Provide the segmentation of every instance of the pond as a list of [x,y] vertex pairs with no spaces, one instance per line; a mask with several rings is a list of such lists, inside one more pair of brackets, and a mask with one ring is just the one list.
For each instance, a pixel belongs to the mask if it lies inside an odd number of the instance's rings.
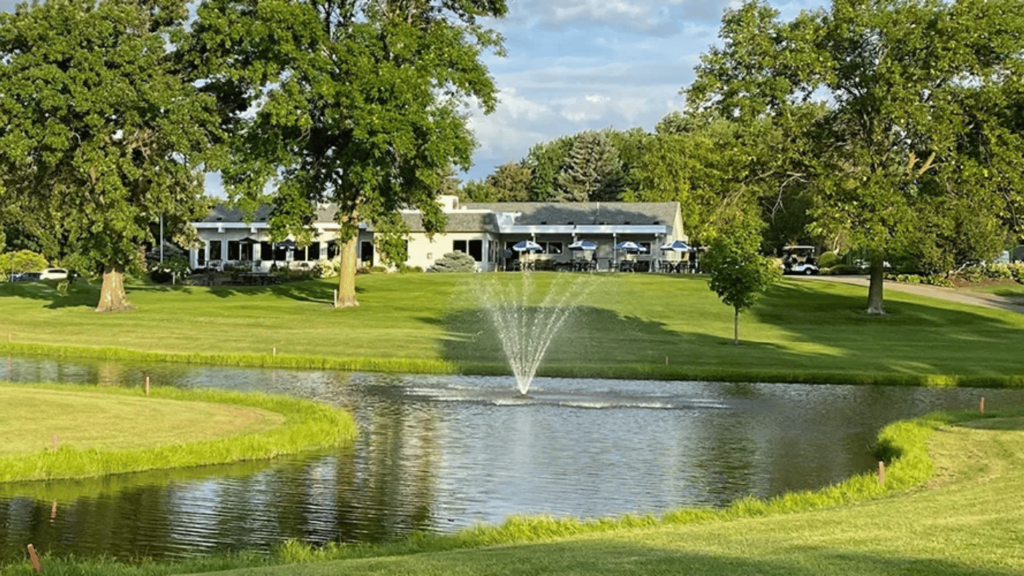
[[23,382],[46,381],[138,386],[148,374],[155,386],[214,387],[282,393],[323,400],[352,410],[362,433],[352,446],[263,462],[124,475],[88,481],[0,485],[0,560],[23,559],[28,542],[45,552],[91,556],[172,558],[224,550],[265,549],[292,537],[306,542],[380,542],[401,538],[413,531],[449,532],[478,523],[498,523],[511,514],[570,516],[585,518],[661,512],[680,507],[721,506],[747,495],[765,496],[824,486],[875,467],[869,447],[884,424],[939,409],[975,408],[981,395],[990,407],[1024,405],[1024,391],[642,381],[536,379],[527,398],[519,397],[513,377],[396,376],[375,374],[45,360],[33,358],[0,358],[0,380]]

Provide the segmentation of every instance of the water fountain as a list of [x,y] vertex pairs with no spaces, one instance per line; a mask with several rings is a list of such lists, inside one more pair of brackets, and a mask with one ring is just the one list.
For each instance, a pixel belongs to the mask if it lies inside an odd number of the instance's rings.
[[558,274],[538,303],[537,290],[532,273],[525,271],[520,274],[520,281],[509,281],[505,275],[492,276],[482,282],[478,293],[481,303],[493,323],[505,355],[515,377],[520,394],[525,396],[544,356],[558,332],[580,302],[593,287],[593,279],[588,275]]

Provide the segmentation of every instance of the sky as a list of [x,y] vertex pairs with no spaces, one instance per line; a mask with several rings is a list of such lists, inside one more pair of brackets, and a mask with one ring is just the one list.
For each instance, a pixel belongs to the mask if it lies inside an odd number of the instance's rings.
[[[478,141],[473,168],[462,178],[481,179],[501,164],[522,159],[532,145],[585,130],[611,127],[620,130],[639,127],[649,131],[666,115],[685,106],[679,90],[691,83],[701,55],[718,42],[718,31],[724,11],[741,3],[735,0],[508,0],[509,12],[505,19],[491,21],[492,27],[505,35],[506,58],[489,55],[484,59],[500,92],[501,101],[496,111],[487,117],[478,109],[471,110],[470,125]],[[813,0],[794,0],[787,2],[768,0],[788,20],[803,10],[821,7],[825,2]]]
[[[500,102],[495,112],[485,116],[477,107],[469,110],[469,123],[479,144],[470,171],[459,176],[463,179],[482,179],[502,163],[521,160],[532,145],[582,131],[610,127],[621,130],[637,127],[650,131],[667,114],[684,106],[684,99],[678,92],[692,81],[701,54],[718,41],[718,31],[724,10],[740,5],[740,0],[508,0],[508,16],[487,22],[505,37],[506,58],[487,54],[484,59],[500,92]],[[788,20],[804,9],[813,9],[825,4],[820,0],[768,0]],[[207,177],[207,193],[222,197],[220,179],[214,174]],[[16,0],[0,0],[0,10],[13,10]]]

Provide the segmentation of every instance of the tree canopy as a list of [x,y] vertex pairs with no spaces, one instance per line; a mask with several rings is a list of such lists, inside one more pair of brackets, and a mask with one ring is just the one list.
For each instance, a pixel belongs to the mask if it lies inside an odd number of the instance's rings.
[[313,212],[319,203],[335,202],[343,247],[338,303],[340,307],[357,305],[354,281],[359,222],[372,221],[379,249],[391,261],[404,261],[406,227],[398,212],[405,207],[419,209],[427,232],[443,231],[445,219],[436,197],[452,164],[468,170],[474,142],[460,108],[472,97],[489,113],[496,104],[496,88],[479,56],[486,50],[501,52],[501,37],[480,24],[481,17],[501,17],[507,12],[504,0],[367,1],[275,0],[209,0],[200,6],[194,28],[193,63],[211,82],[226,107],[232,107],[237,128],[233,160],[223,176],[228,192],[252,211],[262,201],[272,200],[271,229],[276,239],[291,233],[308,242]]
[[703,55],[694,84],[686,91],[690,108],[744,124],[769,119],[783,127],[791,125],[795,110],[817,99],[826,111],[802,132],[809,153],[791,170],[809,181],[811,229],[819,238],[840,237],[870,254],[872,279],[867,312],[883,314],[882,283],[883,261],[900,255],[947,251],[951,246],[970,244],[974,258],[987,258],[1006,235],[1006,226],[1019,226],[1015,215],[1020,206],[1021,133],[1007,127],[1006,110],[1020,100],[1024,47],[1024,4],[1009,2],[914,0],[835,0],[829,8],[803,13],[790,22],[780,22],[777,11],[759,0],[753,0],[726,14],[720,34],[725,43]]
[[172,0],[151,3],[122,0],[48,0],[44,3],[20,4],[14,13],[0,13],[0,162],[0,205],[18,207],[18,226],[40,241],[45,254],[85,273],[103,272],[103,285],[97,311],[130,309],[123,287],[123,272],[142,266],[141,245],[153,241],[151,229],[162,213],[181,222],[194,221],[203,207],[203,162],[210,157],[216,122],[214,100],[202,94],[178,62],[175,50],[185,34],[186,3]]

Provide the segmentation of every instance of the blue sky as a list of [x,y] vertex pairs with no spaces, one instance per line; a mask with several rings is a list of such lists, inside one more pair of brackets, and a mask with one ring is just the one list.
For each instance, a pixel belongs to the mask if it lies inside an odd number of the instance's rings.
[[[521,160],[533,144],[589,129],[641,127],[650,131],[663,116],[685,104],[678,91],[694,79],[694,68],[702,54],[716,41],[721,18],[727,8],[741,4],[736,0],[509,0],[509,15],[492,25],[506,37],[507,58],[488,56],[486,62],[501,93],[501,105],[488,117],[475,108],[471,114],[471,125],[479,143],[472,169],[463,178],[482,178],[503,162]],[[789,2],[770,2],[788,20],[804,9],[814,9],[825,3],[813,0],[796,0]]]
[[[493,28],[505,35],[506,58],[487,55],[485,61],[500,91],[500,103],[495,113],[485,116],[477,109],[470,110],[470,125],[479,143],[472,169],[461,178],[483,178],[499,164],[522,159],[532,145],[588,129],[641,127],[650,131],[663,116],[684,106],[679,90],[694,79],[693,69],[702,53],[718,41],[717,33],[724,10],[739,5],[739,0],[509,0],[509,13],[505,19],[490,21]],[[794,0],[787,2],[768,0],[787,20],[803,9],[813,9],[825,4],[820,0]],[[212,174],[207,180],[207,192],[220,195],[220,179]],[[15,0],[0,0],[0,10],[13,10]]]

